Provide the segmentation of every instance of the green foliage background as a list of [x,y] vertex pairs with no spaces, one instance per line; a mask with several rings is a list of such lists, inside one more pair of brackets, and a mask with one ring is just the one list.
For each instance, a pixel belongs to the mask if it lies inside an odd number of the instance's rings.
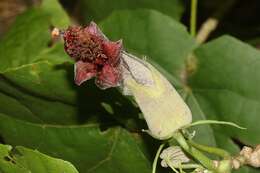
[[[140,111],[132,100],[121,95],[117,89],[111,89],[104,91],[99,90],[91,81],[79,87],[73,84],[73,62],[64,52],[62,42],[50,46],[50,26],[65,28],[71,24],[67,14],[56,0],[44,0],[40,6],[31,8],[18,17],[11,29],[0,42],[0,135],[6,145],[0,145],[0,172],[9,173],[37,172],[54,173],[61,172],[72,173],[76,172],[113,173],[151,172],[151,163],[159,143],[140,131],[146,127],[144,121],[140,117]],[[194,120],[205,119],[214,119],[234,122],[248,129],[244,131],[225,126],[202,126],[195,129],[197,135],[195,139],[201,143],[225,148],[234,153],[239,152],[239,146],[233,141],[239,141],[244,144],[253,146],[260,143],[260,126],[258,125],[260,109],[260,52],[251,46],[230,36],[222,36],[202,45],[198,45],[179,21],[182,14],[183,8],[181,1],[175,0],[165,0],[158,5],[158,0],[141,0],[137,1],[127,0],[112,0],[108,2],[103,0],[84,0],[81,5],[84,21],[95,20],[111,40],[123,39],[125,49],[140,56],[146,56],[172,83],[178,90],[192,110]],[[193,51],[194,56],[191,63],[194,68],[192,73],[187,74],[187,59]],[[236,172],[247,173],[260,172],[250,168],[244,168]]]

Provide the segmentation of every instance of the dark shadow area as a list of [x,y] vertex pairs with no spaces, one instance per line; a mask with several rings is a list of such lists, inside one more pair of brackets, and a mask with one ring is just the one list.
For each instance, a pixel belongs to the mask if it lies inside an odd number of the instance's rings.
[[[222,0],[214,1],[202,0],[198,0],[198,16],[197,29],[199,29],[202,23],[208,18],[219,12],[222,13],[222,18],[216,30],[211,34],[210,39],[213,39],[222,35],[227,34],[231,35],[240,39],[247,41],[255,38],[260,36],[260,25],[259,21],[260,15],[259,11],[260,11],[260,0],[252,0],[248,1],[240,0]],[[190,15],[190,1],[185,1],[185,12],[182,19],[182,23],[189,27]],[[226,9],[222,9],[228,1],[234,1],[232,5]],[[226,12],[220,12],[225,10]]]
[[245,144],[238,139],[234,138],[231,138],[231,139],[235,145],[236,144],[240,149],[240,150],[245,146],[249,146]]
[[121,126],[129,130],[134,131],[137,129],[146,128],[144,121],[139,118],[140,111],[139,108],[134,105],[131,99],[124,96],[120,93],[119,89],[115,88],[105,89],[107,90],[102,90],[95,85],[94,79],[87,81],[78,87],[74,82],[74,68],[73,64],[67,63],[57,65],[56,70],[66,70],[67,78],[73,90],[77,91],[77,97],[75,105],[76,105],[77,109],[78,124],[84,124],[90,122],[97,122],[102,124],[101,129],[102,131],[112,126]]
[[5,144],[3,137],[0,135],[0,142],[1,144]]

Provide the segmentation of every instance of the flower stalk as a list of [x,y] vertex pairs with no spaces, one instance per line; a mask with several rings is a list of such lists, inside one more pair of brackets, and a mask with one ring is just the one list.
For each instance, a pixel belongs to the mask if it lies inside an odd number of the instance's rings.
[[224,150],[220,148],[207,146],[200,144],[197,143],[190,139],[186,141],[188,142],[187,143],[191,146],[193,146],[193,147],[205,152],[219,156],[223,158],[224,159],[230,159],[231,157],[230,153],[225,150]]
[[183,149],[197,160],[205,167],[210,170],[215,170],[214,162],[211,160],[205,155],[195,148],[189,145],[183,135],[180,131],[177,131],[173,136],[173,137],[179,144]]
[[153,162],[152,169],[152,173],[156,173],[157,163],[158,163],[158,159],[163,148],[165,144],[161,144],[158,149],[155,157]]

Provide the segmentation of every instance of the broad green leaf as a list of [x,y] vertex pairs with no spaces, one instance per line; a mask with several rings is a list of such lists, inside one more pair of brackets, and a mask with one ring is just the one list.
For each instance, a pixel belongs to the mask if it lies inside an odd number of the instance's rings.
[[49,40],[50,42],[48,16],[40,9],[31,9],[22,15],[18,17],[15,23],[12,28],[7,34],[0,42],[0,59],[1,63],[0,67],[0,71],[4,71],[10,68],[14,68],[32,62],[36,59],[38,54],[47,47]]
[[[195,135],[194,140],[202,144],[214,146],[216,145],[216,138],[215,140],[213,129],[208,125],[202,125],[204,126],[195,127],[191,129],[191,133],[193,129],[195,131]],[[187,96],[186,101],[192,112],[193,117],[193,121],[203,120],[207,119],[207,118],[193,94],[194,93],[188,93]]]
[[4,145],[0,144],[0,172],[7,173],[31,173],[29,172],[36,173],[55,173],[59,172],[74,173],[78,173],[78,172],[75,167],[68,162],[60,159],[53,158],[44,154],[41,153],[36,150],[33,150],[23,147],[20,146],[13,148],[9,145]]
[[[62,50],[58,52],[56,48],[49,48],[50,36],[49,27],[54,24],[50,21],[59,18],[54,15],[50,15],[51,9],[44,4],[48,1],[44,1],[43,5],[27,11],[22,15],[18,17],[12,29],[0,43],[0,59],[1,63],[0,67],[1,75],[0,86],[2,95],[1,99],[3,103],[7,102],[7,105],[1,104],[1,113],[7,113],[18,118],[29,120],[35,122],[50,122],[52,123],[61,122],[66,124],[77,121],[76,110],[73,106],[66,101],[57,102],[54,98],[60,97],[65,98],[72,94],[66,94],[66,92],[61,95],[54,94],[54,88],[58,85],[64,90],[69,87],[68,82],[64,84],[64,78],[67,74],[63,69],[57,69],[47,61],[43,62],[34,62],[44,57],[45,59],[60,56],[67,58]],[[53,0],[53,4],[47,4],[56,10],[51,12],[59,11],[57,2]],[[45,83],[42,76],[45,76],[45,80],[52,84],[45,87],[43,83]],[[54,84],[50,79],[46,79],[46,75],[53,78],[58,83]],[[49,95],[55,95],[49,99],[46,95],[46,90],[49,90]],[[67,16],[64,14],[58,16],[65,20]],[[56,79],[53,75],[53,71],[57,71],[54,76],[56,75]],[[50,72],[44,74],[45,70]],[[40,89],[40,93],[35,91]]]
[[[73,64],[66,64],[54,65],[48,61],[41,61],[38,62],[22,66],[18,68],[10,69],[1,74],[5,79],[11,83],[16,86],[24,89],[33,94],[38,95],[38,97],[44,97],[44,98],[65,103],[72,104],[75,102],[75,86],[73,86],[73,80],[67,80],[66,77],[68,70],[73,70]],[[51,56],[49,53],[47,56]]]
[[[235,142],[239,141],[245,145],[254,145],[260,143],[259,136],[258,138],[259,127],[254,123],[258,121],[259,104],[257,103],[260,97],[257,87],[259,82],[258,69],[259,64],[260,52],[246,44],[243,43],[229,36],[225,36],[199,47],[195,52],[197,60],[197,70],[193,76],[191,76],[189,83],[196,99],[207,118],[208,119],[214,119],[234,122],[242,126],[247,128],[247,130],[240,130],[235,128],[218,125],[214,126],[214,134],[218,146],[227,150],[236,155],[240,150]],[[259,172],[259,170],[251,168],[245,167],[233,172],[250,173]]]
[[79,126],[66,126],[44,125],[35,124],[13,119],[2,114],[0,114],[0,130],[3,135],[4,140],[8,143],[14,145],[21,145],[36,149],[51,156],[61,158],[69,161],[75,165],[80,172],[109,172],[107,173],[123,172],[130,173],[143,171],[141,172],[147,173],[151,171],[151,167],[150,163],[134,139],[127,131],[120,128],[111,128],[105,131],[100,131],[98,124],[90,124]]
[[2,91],[0,99],[2,103],[8,103],[6,104],[1,104],[0,107],[1,108],[0,112],[5,113],[13,117],[14,117],[32,122],[45,123],[55,124],[57,123],[66,124],[77,123],[77,112],[76,108],[72,105],[66,103],[60,102],[39,96],[35,95],[29,91],[22,89],[18,86],[13,84],[9,81],[7,79],[1,78],[0,83],[0,87]]
[[49,15],[51,19],[51,23],[57,27],[66,27],[70,24],[70,20],[68,16],[64,10],[63,9],[61,5],[58,0],[43,0],[41,4],[41,8]]
[[83,21],[86,23],[92,21],[92,20],[96,21],[100,21],[108,16],[113,12],[117,10],[138,9],[153,9],[172,17],[172,18],[176,19],[180,19],[183,12],[183,2],[180,0],[164,0],[160,2],[156,0],[109,0],[111,1],[103,0],[80,0],[80,11],[82,14]]
[[50,33],[50,27],[54,25],[64,26],[69,24],[67,15],[61,9],[59,5],[56,0],[50,2],[46,2],[49,0],[44,0],[42,6],[36,7],[29,10],[20,16],[19,16],[9,32],[5,36],[0,43],[0,62],[1,60],[0,70],[1,72],[5,71],[10,68],[15,68],[19,67],[23,65],[29,64],[36,60],[37,60],[39,54],[47,49],[49,44],[51,40]]
[[260,61],[260,52],[257,50],[231,37],[226,36],[220,38],[205,45],[196,50],[195,53],[198,61],[197,64],[197,70],[190,80],[190,84],[195,95],[205,114],[208,118],[235,122],[240,125],[247,128],[247,130],[241,130],[234,128],[217,126],[217,130],[220,130],[227,135],[240,141],[245,144],[255,145],[260,143],[258,133],[260,130],[259,126],[255,122],[259,121],[260,103],[260,93],[258,87],[260,83],[259,71]]

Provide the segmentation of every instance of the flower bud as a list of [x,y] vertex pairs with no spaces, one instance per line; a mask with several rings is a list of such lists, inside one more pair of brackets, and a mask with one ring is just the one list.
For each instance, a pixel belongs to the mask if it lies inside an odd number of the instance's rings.
[[144,115],[146,121],[149,129],[149,133],[155,138],[163,140],[172,137],[173,133],[177,130],[186,125],[191,123],[192,119],[191,111],[175,89],[163,75],[150,64],[131,55],[123,53],[122,57],[124,62],[127,64],[128,69],[125,69],[126,72],[123,73],[124,90],[130,92],[134,97]]

